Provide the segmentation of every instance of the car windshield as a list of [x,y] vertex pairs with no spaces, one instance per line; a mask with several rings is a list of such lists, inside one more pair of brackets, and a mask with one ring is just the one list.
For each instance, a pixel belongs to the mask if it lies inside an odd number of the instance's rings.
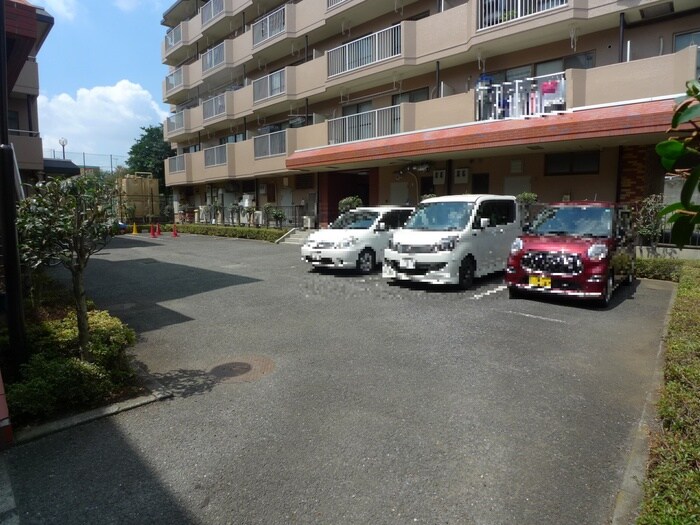
[[422,230],[431,231],[450,231],[448,230],[460,231],[464,229],[468,223],[473,209],[473,202],[431,202],[419,204],[415,211],[411,216],[404,226],[404,229]]
[[371,211],[354,210],[344,213],[339,217],[330,225],[330,229],[367,229],[371,227],[379,215],[379,212]]
[[560,207],[550,207],[546,209],[535,219],[531,232],[537,234],[588,236],[597,237],[610,237],[612,230],[613,209],[597,206],[562,206]]

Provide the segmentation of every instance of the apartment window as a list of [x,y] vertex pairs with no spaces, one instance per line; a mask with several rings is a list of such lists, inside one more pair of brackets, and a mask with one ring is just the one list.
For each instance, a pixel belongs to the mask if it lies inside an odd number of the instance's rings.
[[219,139],[219,145],[231,143],[241,142],[245,140],[245,136],[244,133],[238,133],[234,134],[228,135]]
[[367,101],[361,103],[343,106],[342,111],[343,116],[355,115],[355,114],[367,112],[372,110],[372,101]]
[[201,150],[201,145],[199,144],[196,144],[192,145],[183,147],[183,154],[189,153],[193,153],[197,152]]
[[10,110],[9,109],[7,119],[8,117],[8,128],[11,130],[19,130],[20,128],[19,115],[18,111]]
[[688,47],[692,45],[696,45],[700,46],[700,31],[696,31],[692,32],[685,33],[681,34],[674,35],[674,51],[679,51]]
[[424,101],[429,99],[429,91],[428,86],[424,88],[418,89],[392,96],[392,105],[397,105],[401,103],[407,102],[414,103]]
[[570,175],[593,174],[599,173],[600,155],[598,151],[589,151],[585,152],[571,152],[556,154],[549,154],[545,156],[545,176],[551,176]]

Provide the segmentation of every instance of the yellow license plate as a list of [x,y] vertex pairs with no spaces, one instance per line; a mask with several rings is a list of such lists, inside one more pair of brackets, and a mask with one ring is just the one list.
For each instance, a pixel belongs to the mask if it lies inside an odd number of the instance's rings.
[[530,286],[533,286],[543,288],[551,288],[551,278],[549,277],[531,275],[529,278],[529,282]]

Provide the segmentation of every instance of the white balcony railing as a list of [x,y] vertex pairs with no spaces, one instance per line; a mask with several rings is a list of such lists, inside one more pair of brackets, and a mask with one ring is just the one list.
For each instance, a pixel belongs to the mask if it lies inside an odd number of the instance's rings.
[[478,7],[478,29],[483,29],[541,12],[563,6],[568,5],[568,0],[479,0]]
[[252,28],[253,32],[253,45],[256,46],[277,35],[285,31],[286,27],[286,7],[282,5],[282,7],[266,16],[253,24]]
[[183,72],[182,68],[178,68],[166,77],[166,91],[172,90],[183,85]]
[[184,128],[184,111],[181,111],[168,117],[166,123],[166,127],[168,134]]
[[225,52],[224,41],[213,48],[204,53],[201,58],[202,68],[202,72],[204,73],[210,70],[223,63],[225,59]]
[[328,73],[329,77],[366,66],[401,54],[401,25],[396,25],[328,51]]
[[389,107],[333,119],[327,121],[329,144],[337,144],[392,135],[400,132],[400,105]]
[[201,23],[203,27],[223,12],[224,8],[224,0],[211,0],[203,6],[200,11],[201,15]]
[[172,157],[168,158],[169,170],[170,173],[181,172],[185,171],[185,154]]
[[205,167],[211,167],[219,165],[227,164],[227,153],[226,144],[218,146],[209,148],[203,150],[204,154],[204,163]]
[[478,83],[476,88],[477,120],[495,120],[509,118],[518,118],[557,111],[562,111],[566,109],[566,84],[564,72],[557,73],[497,84],[492,84],[487,80],[483,80]]
[[180,24],[168,32],[165,37],[165,47],[166,51],[169,50],[177,45],[182,42],[182,24]]
[[286,154],[286,130],[280,131],[254,137],[254,158],[257,159],[279,155]]
[[286,93],[286,70],[283,69],[254,81],[253,82],[253,98],[254,102],[258,102],[282,93]]
[[203,116],[203,120],[207,120],[222,114],[226,114],[226,103],[225,94],[221,94],[207,100],[202,103]]
[[327,10],[332,8],[349,0],[327,0]]

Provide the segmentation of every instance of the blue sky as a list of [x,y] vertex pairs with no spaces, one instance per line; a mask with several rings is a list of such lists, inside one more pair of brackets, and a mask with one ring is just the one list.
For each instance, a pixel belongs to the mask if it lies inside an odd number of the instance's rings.
[[160,46],[165,34],[165,27],[160,24],[163,12],[171,5],[173,0],[28,0],[33,4],[45,8],[54,18],[54,25],[38,54],[40,93],[38,101],[39,124],[46,156],[61,155],[60,137],[67,138],[66,156],[74,160],[84,153],[94,159],[103,155],[103,160],[88,160],[87,164],[104,165],[104,159],[112,155],[118,164],[123,164],[130,148],[140,136],[142,127],[161,124],[166,117],[168,108],[162,101],[162,82],[168,70],[161,62]]

